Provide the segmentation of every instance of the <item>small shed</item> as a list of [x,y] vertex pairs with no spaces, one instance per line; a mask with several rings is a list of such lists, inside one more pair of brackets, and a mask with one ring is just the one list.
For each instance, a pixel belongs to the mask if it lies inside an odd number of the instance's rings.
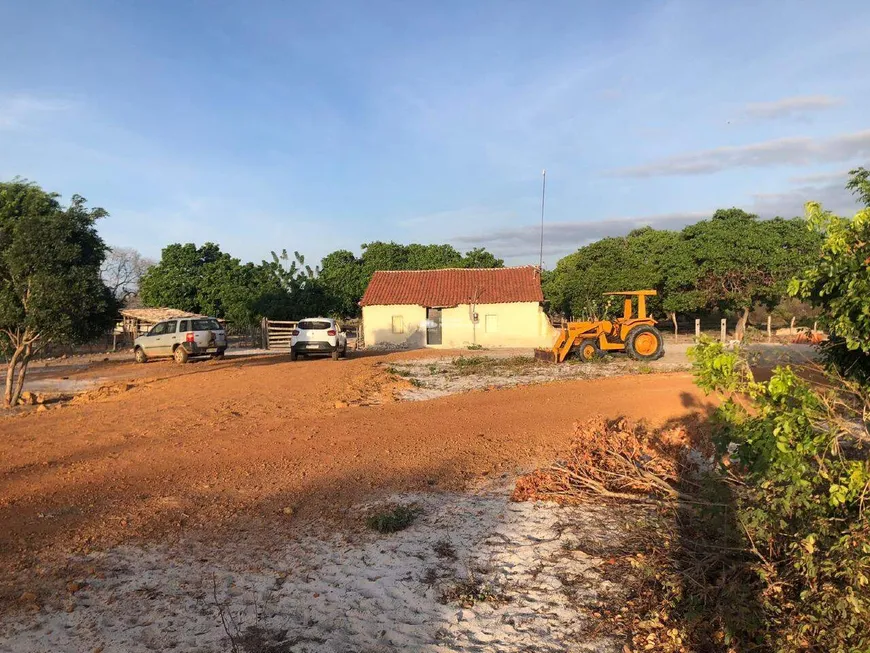
[[120,311],[122,318],[121,322],[116,325],[115,335],[126,335],[134,339],[149,330],[156,324],[167,319],[190,317],[198,317],[198,314],[170,308],[125,308]]
[[543,308],[543,295],[538,267],[520,267],[481,269],[454,269],[375,272],[361,300],[364,341],[366,346],[407,347],[463,347],[473,345],[489,347],[536,347],[552,345],[555,333]]

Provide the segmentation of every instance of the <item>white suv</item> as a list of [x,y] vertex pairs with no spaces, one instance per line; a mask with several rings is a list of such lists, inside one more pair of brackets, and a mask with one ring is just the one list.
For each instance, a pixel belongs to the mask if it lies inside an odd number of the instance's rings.
[[134,344],[135,361],[144,363],[153,358],[172,357],[179,363],[186,363],[190,357],[209,356],[216,358],[222,357],[227,347],[226,332],[217,319],[205,316],[192,316],[194,317],[176,318],[157,323],[148,333],[135,339]]
[[347,340],[346,335],[334,319],[328,318],[307,318],[300,321],[292,333],[290,358],[294,361],[301,355],[329,354],[334,361],[347,355]]

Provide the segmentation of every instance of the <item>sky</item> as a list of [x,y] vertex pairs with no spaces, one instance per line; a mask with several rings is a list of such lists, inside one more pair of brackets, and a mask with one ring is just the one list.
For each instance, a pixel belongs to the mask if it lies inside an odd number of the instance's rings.
[[0,61],[0,181],[22,176],[67,199],[75,193],[110,211],[98,230],[109,245],[131,247],[155,259],[170,242],[215,242],[238,258],[258,262],[275,250],[299,250],[311,262],[338,248],[360,253],[360,244],[377,240],[452,244],[463,251],[482,245],[512,265],[539,262],[542,170],[547,170],[544,240],[545,267],[587,242],[642,226],[674,229],[710,216],[716,208],[738,206],[765,217],[802,215],[804,202],[814,200],[839,213],[855,210],[853,199],[843,188],[849,168],[870,164],[870,4],[866,0],[817,2],[668,0],[514,2],[510,0],[227,1],[0,0]]

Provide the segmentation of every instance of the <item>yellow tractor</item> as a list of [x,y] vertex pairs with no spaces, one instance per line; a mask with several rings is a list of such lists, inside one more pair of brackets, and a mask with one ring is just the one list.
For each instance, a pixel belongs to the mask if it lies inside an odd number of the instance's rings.
[[[623,351],[636,360],[655,360],[664,355],[663,339],[652,318],[646,314],[646,297],[657,295],[655,290],[631,291],[604,293],[608,295],[625,296],[623,316],[616,319],[584,322],[569,322],[563,325],[558,334],[551,350],[536,350],[536,358],[553,361],[558,363],[563,362],[573,353],[583,361],[592,361],[606,352]],[[633,306],[633,297],[637,297],[637,313],[635,317]]]

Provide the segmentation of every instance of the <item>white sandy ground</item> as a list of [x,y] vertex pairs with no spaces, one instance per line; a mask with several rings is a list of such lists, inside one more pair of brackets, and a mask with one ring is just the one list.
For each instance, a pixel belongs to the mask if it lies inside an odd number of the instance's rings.
[[[334,534],[326,539],[304,534],[296,541],[235,540],[206,547],[193,541],[145,548],[123,547],[84,558],[106,577],[81,579],[84,586],[59,605],[36,612],[7,615],[0,623],[0,651],[47,652],[234,651],[231,633],[238,651],[338,652],[446,651],[620,651],[621,642],[584,635],[599,596],[619,590],[600,576],[605,561],[587,552],[601,543],[619,542],[626,528],[611,509],[558,507],[553,504],[510,503],[504,488],[497,492],[405,495],[391,500],[419,505],[421,515],[409,529],[389,536],[364,529]],[[441,593],[472,574],[481,581],[486,592],[503,600],[442,604]],[[260,629],[259,648],[241,635]]]

